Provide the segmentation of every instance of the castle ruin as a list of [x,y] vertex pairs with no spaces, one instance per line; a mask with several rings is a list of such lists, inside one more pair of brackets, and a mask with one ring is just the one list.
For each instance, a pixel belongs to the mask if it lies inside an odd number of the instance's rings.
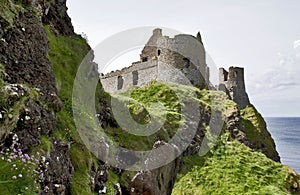
[[152,35],[140,54],[140,61],[132,63],[131,66],[101,76],[101,81],[104,88],[107,92],[113,92],[126,90],[133,86],[143,86],[153,80],[168,82],[173,82],[186,85],[190,84],[194,86],[204,85],[209,83],[209,69],[206,64],[205,51],[199,32],[197,37],[181,34],[171,38],[167,36],[162,36],[162,29],[155,29]]
[[248,96],[246,92],[244,78],[244,69],[239,67],[230,67],[228,72],[223,68],[219,68],[219,80],[220,84],[219,85],[219,89],[220,91],[224,91],[234,102],[236,102],[239,108],[242,109],[251,103],[250,102]]
[[[107,92],[112,93],[120,91],[125,91],[131,87],[136,86],[143,86],[154,80],[166,82],[172,82],[185,85],[192,85],[197,87],[210,86],[209,76],[210,78],[209,69],[206,63],[206,54],[200,33],[195,36],[183,34],[176,35],[173,39],[167,36],[162,36],[162,29],[154,29],[152,35],[143,49],[140,55],[140,61],[132,63],[131,66],[119,70],[113,71],[100,77],[103,87]],[[218,90],[224,91],[231,99],[237,103],[241,110],[250,104],[248,96],[245,90],[244,75],[244,68],[230,67],[228,73],[224,68],[220,68],[219,73],[219,83]]]

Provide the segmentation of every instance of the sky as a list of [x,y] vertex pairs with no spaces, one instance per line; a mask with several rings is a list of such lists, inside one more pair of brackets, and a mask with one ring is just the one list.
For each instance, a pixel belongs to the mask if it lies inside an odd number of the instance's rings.
[[[138,27],[146,26],[167,27],[188,34],[195,35],[200,30],[205,48],[217,67],[241,66],[245,68],[245,75],[246,89],[252,103],[265,117],[284,116],[300,116],[300,27],[299,23],[300,15],[300,0],[270,0],[266,1],[258,0],[247,1],[235,0],[179,0],[130,0],[122,1],[112,0],[108,1],[92,0],[81,1],[77,0],[68,0],[68,12],[71,18],[76,32],[86,36],[92,48],[106,40],[111,36],[122,31]],[[128,66],[131,62],[139,60],[138,50],[129,52],[112,62],[111,67],[119,67]]]

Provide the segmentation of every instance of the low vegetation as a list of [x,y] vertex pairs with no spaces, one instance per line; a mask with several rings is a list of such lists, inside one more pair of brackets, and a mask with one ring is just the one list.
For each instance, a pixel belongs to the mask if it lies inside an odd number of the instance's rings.
[[253,144],[254,148],[257,148],[269,157],[271,158],[277,154],[274,141],[271,136],[267,129],[265,120],[263,118],[253,105],[248,105],[245,109],[241,110],[241,112],[242,122],[245,128],[245,132],[247,136]]
[[72,194],[92,194],[90,184],[89,172],[92,165],[98,165],[97,161],[91,154],[82,142],[80,137],[76,129],[73,118],[72,101],[72,96],[73,84],[77,71],[78,67],[90,49],[85,40],[80,35],[75,35],[70,37],[66,36],[58,36],[52,33],[49,26],[45,26],[50,45],[49,58],[52,63],[54,72],[55,73],[57,86],[59,92],[59,96],[64,104],[62,110],[57,115],[57,121],[58,125],[56,131],[52,134],[57,138],[71,143],[71,150],[70,152],[72,163],[74,167],[74,173],[72,179]]
[[286,166],[271,160],[261,153],[253,151],[237,141],[232,139],[229,134],[222,134],[216,147],[207,155],[203,157],[198,156],[198,155],[185,157],[185,165],[183,166],[189,167],[189,170],[185,169],[176,183],[172,194],[176,195],[187,194],[185,195],[204,194],[279,194],[290,194],[291,186],[297,185],[297,178],[292,177],[290,168]]

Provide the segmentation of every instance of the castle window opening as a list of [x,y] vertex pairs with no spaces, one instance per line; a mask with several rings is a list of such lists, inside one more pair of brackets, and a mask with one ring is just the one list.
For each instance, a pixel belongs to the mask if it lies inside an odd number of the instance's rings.
[[187,58],[183,58],[184,64],[184,68],[189,68],[190,64],[190,60]]
[[133,85],[137,85],[138,83],[138,71],[134,71],[132,72],[133,80]]
[[142,62],[147,62],[148,61],[148,57],[143,57],[142,60]]
[[238,72],[237,71],[234,71],[234,76],[236,79]]
[[158,53],[157,53],[159,57],[161,54],[161,50],[158,50]]
[[122,76],[118,76],[117,82],[118,80],[117,86],[117,90],[121,90],[123,88],[124,80]]
[[222,80],[227,81],[228,79],[228,72],[224,71],[223,73],[223,77],[224,79]]
[[227,81],[227,76],[224,76],[224,81]]

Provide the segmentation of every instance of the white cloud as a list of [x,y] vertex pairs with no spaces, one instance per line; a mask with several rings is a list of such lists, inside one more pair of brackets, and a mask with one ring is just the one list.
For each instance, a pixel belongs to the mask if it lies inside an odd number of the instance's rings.
[[282,53],[278,53],[278,64],[274,65],[272,69],[264,70],[262,69],[260,73],[259,72],[248,79],[247,84],[248,82],[248,90],[252,95],[261,94],[267,94],[271,92],[284,90],[299,86],[300,86],[300,59],[297,59],[297,55],[287,55]]
[[294,49],[300,48],[300,40],[296,40],[295,42],[294,40]]
[[295,42],[294,40],[294,49],[296,54],[295,54],[297,59],[299,59],[300,61],[300,40],[296,40]]

